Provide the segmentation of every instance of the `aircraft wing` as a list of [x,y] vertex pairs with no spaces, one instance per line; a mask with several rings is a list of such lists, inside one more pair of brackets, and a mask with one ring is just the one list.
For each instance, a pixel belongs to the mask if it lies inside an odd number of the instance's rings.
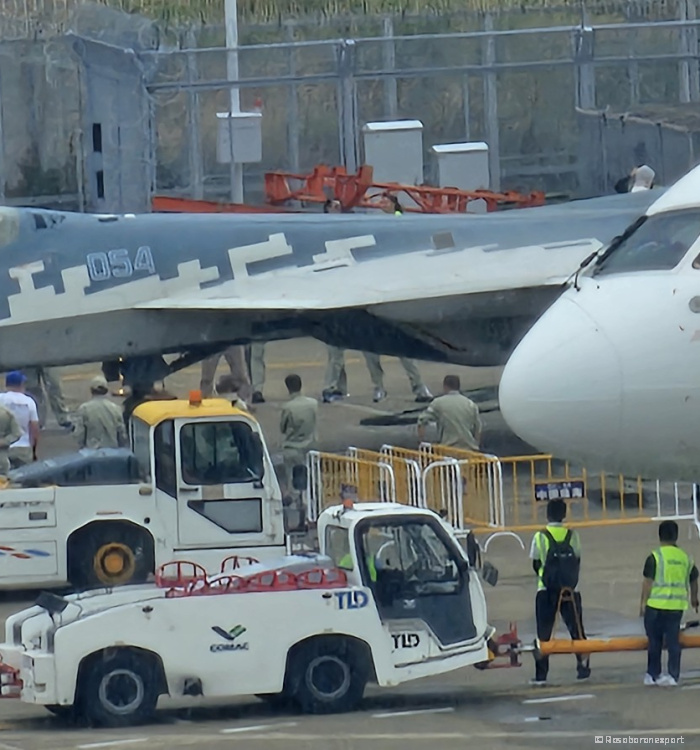
[[[469,365],[495,365],[504,363],[515,344],[539,315],[554,301],[580,262],[625,229],[652,201],[649,192],[463,218],[459,225],[452,216],[445,223],[448,231],[434,231],[423,249],[378,257],[368,254],[359,259],[351,247],[339,242],[309,265],[237,277],[209,289],[149,301],[136,306],[143,310],[178,313],[192,311],[228,314],[252,321],[251,338],[277,338],[290,328],[339,346]],[[406,215],[393,218],[398,234],[424,231],[426,216]],[[375,244],[373,235],[354,237],[357,246]]]
[[190,362],[236,343],[311,336],[337,346],[411,358],[478,366],[501,365],[538,316],[559,296],[565,283],[582,261],[632,224],[660,194],[655,190],[482,215],[321,215],[165,215],[159,214],[104,216],[1,207],[0,217],[0,369],[121,360],[144,368],[143,381],[159,379],[168,367],[161,355],[181,353]]

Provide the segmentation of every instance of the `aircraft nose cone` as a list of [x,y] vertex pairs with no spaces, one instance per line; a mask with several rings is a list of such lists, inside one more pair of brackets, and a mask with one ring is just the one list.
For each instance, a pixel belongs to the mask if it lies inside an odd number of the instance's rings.
[[600,462],[613,460],[618,450],[622,404],[622,377],[618,359],[611,343],[593,319],[575,302],[565,297],[557,301],[531,329],[512,354],[504,370],[499,389],[500,408],[505,421],[518,436],[538,450],[592,466]]

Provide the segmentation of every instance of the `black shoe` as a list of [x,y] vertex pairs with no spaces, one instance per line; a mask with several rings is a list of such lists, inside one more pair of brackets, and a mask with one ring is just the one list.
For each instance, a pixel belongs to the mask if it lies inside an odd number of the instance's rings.
[[581,680],[589,678],[591,675],[591,670],[590,666],[586,665],[581,665],[577,667],[577,680]]
[[322,394],[323,402],[326,403],[332,403],[336,401],[340,400],[346,396],[340,390],[334,389],[332,390],[324,390]]
[[255,391],[252,395],[252,403],[254,404],[265,403],[265,400],[262,393],[259,391]]

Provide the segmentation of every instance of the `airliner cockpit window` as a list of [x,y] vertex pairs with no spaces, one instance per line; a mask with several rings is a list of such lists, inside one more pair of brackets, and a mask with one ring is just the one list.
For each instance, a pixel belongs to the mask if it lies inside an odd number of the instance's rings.
[[16,240],[19,234],[20,218],[19,212],[15,208],[9,207],[0,207],[0,248],[10,244]]
[[670,270],[676,267],[700,235],[700,208],[681,211],[665,213],[646,218],[611,244],[598,263],[594,272],[595,276],[639,271],[662,270]]

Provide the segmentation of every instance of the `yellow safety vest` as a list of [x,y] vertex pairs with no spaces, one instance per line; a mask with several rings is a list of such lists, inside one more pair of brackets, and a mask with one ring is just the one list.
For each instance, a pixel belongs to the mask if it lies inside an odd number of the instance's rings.
[[[549,549],[549,540],[545,534],[541,532],[537,532],[537,548],[539,552],[541,565],[538,574],[538,590],[542,590],[546,587],[543,582],[544,565]],[[563,526],[552,526],[548,525],[547,528],[556,542],[560,542],[564,540],[568,532],[567,528]],[[572,537],[572,545],[573,543],[573,535]]]
[[[338,563],[338,568],[346,570],[352,570],[353,568],[352,556],[349,554],[344,555]],[[372,556],[368,556],[366,560],[369,571],[370,579],[372,582],[376,582],[377,578],[377,573],[374,560]]]
[[663,546],[652,552],[656,563],[656,573],[650,596],[645,605],[655,609],[666,610],[683,611],[688,608],[688,598],[689,576],[693,566],[693,562],[686,552],[675,546]]

